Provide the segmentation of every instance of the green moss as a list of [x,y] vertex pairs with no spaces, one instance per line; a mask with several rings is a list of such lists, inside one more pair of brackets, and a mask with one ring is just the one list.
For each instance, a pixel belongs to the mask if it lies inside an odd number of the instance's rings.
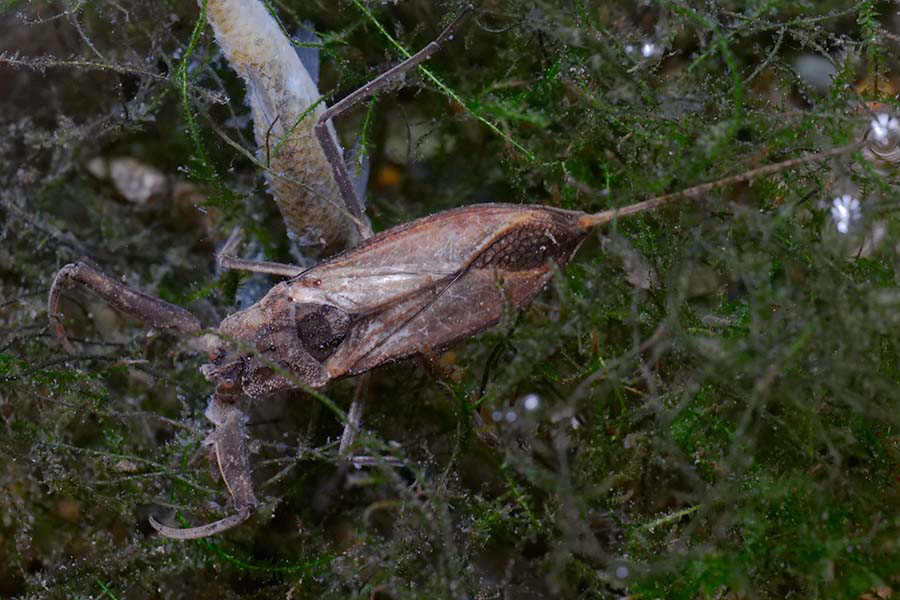
[[[215,539],[184,543],[161,540],[147,525],[147,516],[176,514],[187,524],[229,513],[225,488],[210,472],[200,447],[210,428],[202,415],[210,388],[184,344],[107,311],[88,294],[67,294],[62,308],[78,353],[63,354],[46,323],[45,297],[56,269],[83,258],[136,287],[194,310],[208,322],[228,314],[259,280],[214,270],[214,249],[236,224],[269,260],[293,260],[283,226],[254,163],[242,82],[217,55],[214,39],[192,3],[89,4],[64,19],[36,20],[37,14],[8,1],[4,7],[19,54],[0,54],[14,85],[2,101],[0,310],[0,596],[22,597],[409,598],[417,597],[854,598],[880,585],[898,587],[898,384],[898,234],[896,172],[879,171],[858,152],[726,187],[612,224],[589,239],[532,305],[425,366],[411,361],[374,370],[359,452],[393,456],[405,465],[352,470],[335,453],[342,409],[353,395],[354,381],[336,382],[316,397],[297,392],[250,406],[257,491],[264,504],[248,523]],[[362,127],[373,170],[367,205],[378,229],[453,206],[484,201],[539,203],[597,212],[858,140],[871,117],[861,100],[894,106],[898,74],[886,5],[862,0],[709,4],[597,2],[525,4],[508,1],[483,7],[420,72],[336,124],[346,145]],[[277,2],[272,7],[289,33],[309,19],[323,38],[322,88],[332,102],[436,35],[455,7],[414,1],[387,6],[348,1],[335,11],[313,3]],[[197,184],[213,217],[194,227],[169,198],[151,208],[131,206],[85,168],[97,156],[135,156],[177,181]],[[837,234],[829,212],[832,197],[852,190],[862,198],[864,217],[849,236]],[[799,56],[825,53],[835,71],[818,88],[797,74]],[[652,40],[659,52],[641,57],[642,42]],[[523,406],[528,394],[540,397],[536,411]]]

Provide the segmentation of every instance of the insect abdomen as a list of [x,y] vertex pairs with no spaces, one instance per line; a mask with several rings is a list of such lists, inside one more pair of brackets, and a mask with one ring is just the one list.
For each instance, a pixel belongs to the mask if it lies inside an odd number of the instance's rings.
[[579,240],[580,236],[575,236],[572,231],[552,223],[532,223],[519,225],[492,243],[473,261],[472,266],[476,268],[495,268],[503,270],[515,271],[532,269],[544,265],[550,259],[563,263]]

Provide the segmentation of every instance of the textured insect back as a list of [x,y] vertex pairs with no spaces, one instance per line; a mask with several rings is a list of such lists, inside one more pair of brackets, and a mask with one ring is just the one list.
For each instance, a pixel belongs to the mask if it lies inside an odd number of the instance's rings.
[[542,290],[552,275],[554,267],[566,264],[589,229],[583,213],[544,207],[485,204],[448,211],[395,227],[363,242],[359,246],[274,287],[254,306],[225,318],[220,327],[223,343],[212,354],[212,363],[203,372],[212,381],[231,380],[246,394],[257,399],[280,389],[297,388],[296,381],[317,388],[338,377],[363,372],[384,363],[418,353],[435,351],[498,322],[508,307],[519,308]]
[[493,268],[509,271],[527,270],[543,266],[550,260],[555,260],[561,263],[580,238],[573,230],[572,223],[558,223],[551,220],[546,222],[538,222],[521,224],[506,232],[478,255],[472,263],[473,268]]
[[295,303],[334,307],[353,321],[348,330],[339,332],[342,337],[325,363],[330,378],[362,372],[383,363],[417,353],[435,351],[498,322],[508,306],[518,308],[539,293],[551,278],[554,265],[565,265],[588,230],[582,223],[583,214],[550,208],[501,205],[476,205],[427,217],[392,229],[366,241],[359,247],[314,268],[285,285]]
[[[330,166],[315,136],[313,127],[326,108],[315,83],[301,62],[290,42],[262,3],[257,0],[208,0],[207,17],[220,47],[231,65],[245,81],[252,114],[259,160],[268,166],[266,179],[291,235],[299,245],[317,247],[328,253],[352,246],[360,240],[359,231],[344,206]],[[329,124],[329,133],[334,136],[333,127]]]

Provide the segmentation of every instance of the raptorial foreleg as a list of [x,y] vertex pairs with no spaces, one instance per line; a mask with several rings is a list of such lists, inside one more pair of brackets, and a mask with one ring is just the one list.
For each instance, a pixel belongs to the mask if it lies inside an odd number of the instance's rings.
[[73,284],[78,284],[88,289],[119,311],[159,328],[168,329],[187,334],[197,334],[202,328],[200,321],[193,315],[182,308],[157,298],[132,289],[82,262],[65,265],[56,275],[51,286],[48,301],[48,312],[56,336],[67,351],[72,353],[73,349],[66,336],[60,309],[60,302],[63,290]]
[[231,495],[236,512],[230,516],[208,524],[190,528],[179,529],[163,525],[151,516],[150,523],[162,536],[178,539],[194,539],[206,537],[228,530],[245,521],[252,513],[258,502],[254,494],[249,463],[249,453],[247,444],[248,434],[246,427],[247,418],[230,396],[218,390],[211,400],[205,415],[216,427],[204,443],[212,447],[211,459],[217,463],[220,473]]

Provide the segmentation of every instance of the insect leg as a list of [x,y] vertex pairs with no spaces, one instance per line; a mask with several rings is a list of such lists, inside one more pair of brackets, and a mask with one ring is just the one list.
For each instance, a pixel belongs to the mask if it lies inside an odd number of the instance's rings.
[[343,158],[335,140],[328,130],[327,123],[353,106],[365,100],[397,78],[426,60],[441,48],[442,44],[452,37],[452,33],[458,24],[471,10],[466,8],[441,33],[437,38],[419,51],[347,96],[332,106],[322,114],[315,126],[316,135],[331,166],[343,199],[350,214],[356,218],[358,222],[364,222],[362,204],[357,195],[351,178],[347,171]]
[[189,334],[195,334],[201,330],[201,323],[195,316],[182,308],[130,288],[84,263],[79,262],[66,265],[57,273],[51,286],[48,301],[48,313],[56,336],[67,351],[72,352],[73,348],[67,339],[60,310],[60,301],[64,287],[74,283],[86,287],[119,311],[148,323],[157,328],[166,328]]
[[[365,100],[397,78],[426,60],[441,48],[442,44],[452,37],[452,33],[460,22],[472,9],[466,9],[457,16],[441,33],[437,38],[419,51],[347,96],[325,111],[321,116],[315,126],[315,133],[332,168],[334,176],[348,210],[358,224],[366,224],[363,214],[363,205],[357,193],[353,182],[347,170],[342,154],[328,128],[327,123],[353,106]],[[348,414],[348,422],[343,432],[340,447],[341,456],[352,445],[356,432],[359,428],[364,405],[364,394],[360,392],[367,384],[361,378]],[[364,237],[371,237],[371,231],[367,225],[360,230]]]
[[355,434],[359,429],[365,404],[365,396],[367,392],[370,379],[370,372],[366,372],[358,376],[353,398],[347,417],[348,421],[343,431],[339,448],[339,456],[345,456],[350,448],[355,438]]
[[201,526],[181,529],[169,527],[160,523],[151,515],[149,521],[152,527],[162,535],[170,538],[183,540],[205,538],[228,530],[242,523],[247,520],[252,512],[249,508],[235,514],[217,521]]
[[162,536],[178,539],[194,539],[211,536],[234,527],[249,518],[258,502],[254,494],[249,464],[249,455],[247,444],[246,417],[231,398],[217,392],[213,397],[206,411],[206,417],[216,425],[208,440],[214,451],[214,459],[217,464],[221,475],[231,495],[236,510],[235,514],[209,524],[184,529],[174,528],[161,524],[151,516],[150,523]]
[[243,231],[237,226],[232,232],[225,244],[217,254],[216,259],[217,265],[221,268],[254,272],[287,277],[294,277],[307,270],[297,266],[267,261],[256,261],[239,258],[235,252],[243,239]]

